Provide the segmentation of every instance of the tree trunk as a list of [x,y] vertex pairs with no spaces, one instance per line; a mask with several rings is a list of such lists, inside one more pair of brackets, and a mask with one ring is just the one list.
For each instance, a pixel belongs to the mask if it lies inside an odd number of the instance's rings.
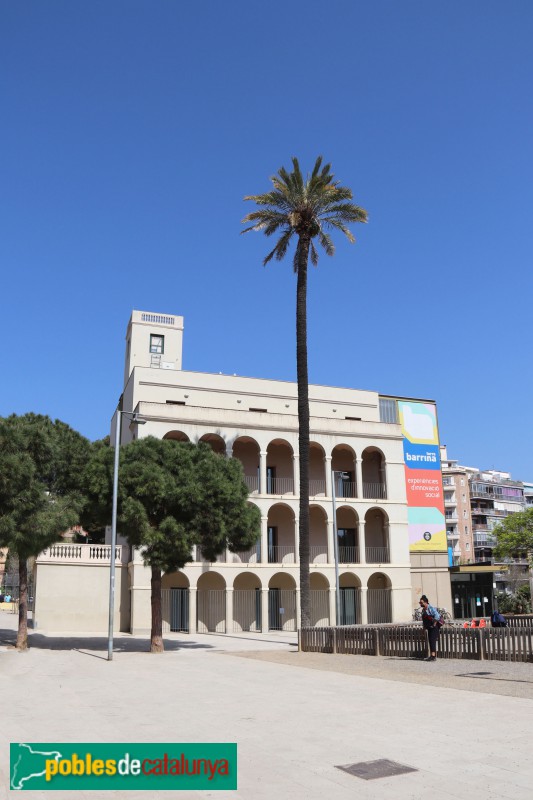
[[309,445],[310,433],[308,387],[307,334],[307,273],[310,239],[301,236],[299,242],[300,249],[298,263],[296,316],[297,372],[299,439],[300,494],[299,509],[299,541],[301,627],[310,626],[310,583],[309,508]]
[[151,571],[151,653],[157,653],[164,652],[164,646],[162,634],[162,575],[160,569],[152,566]]
[[28,600],[28,591],[27,562],[25,558],[19,556],[19,619],[16,646],[17,650],[26,650],[28,646],[28,626],[27,622]]

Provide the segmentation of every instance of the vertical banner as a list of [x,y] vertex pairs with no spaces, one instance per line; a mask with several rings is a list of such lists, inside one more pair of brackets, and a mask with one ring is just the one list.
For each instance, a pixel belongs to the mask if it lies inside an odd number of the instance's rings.
[[404,438],[403,442],[408,515],[410,551],[438,551],[447,552],[447,545],[440,456],[436,412],[435,404],[413,401],[398,401],[399,416]]

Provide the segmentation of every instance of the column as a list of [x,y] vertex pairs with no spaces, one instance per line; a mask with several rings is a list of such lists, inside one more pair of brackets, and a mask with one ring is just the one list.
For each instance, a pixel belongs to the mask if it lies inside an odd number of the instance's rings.
[[363,499],[364,497],[363,483],[362,464],[362,457],[360,458],[354,457],[356,473],[356,494],[359,499]]
[[360,591],[361,611],[360,609],[361,617],[361,624],[368,624],[368,617],[367,598],[367,594],[368,590],[367,587],[362,587]]
[[382,563],[392,563],[392,558],[390,542],[390,527],[388,522],[385,522],[383,528],[384,526],[384,545],[386,549],[386,556]]
[[334,539],[334,525],[333,521],[328,516],[327,525],[327,560],[328,564],[333,564],[335,560]]
[[197,588],[192,586],[189,590],[189,633],[192,634],[197,632]]
[[293,494],[298,497],[300,493],[300,480],[299,459],[299,455],[294,453],[292,457],[293,459],[293,470],[294,490]]
[[338,624],[336,617],[336,590],[335,586],[329,588],[328,592],[329,606],[329,625],[334,626]]
[[295,552],[294,563],[299,563],[299,519],[295,516],[294,524],[295,536]]
[[325,466],[325,473],[326,489],[325,491],[326,497],[332,497],[332,456],[325,456],[324,460]]
[[358,526],[359,553],[359,564],[366,564],[366,544],[365,527],[366,527],[364,522],[359,521]]
[[261,589],[261,633],[267,634],[269,630],[269,589]]
[[266,494],[267,484],[267,455],[266,451],[260,451],[260,459],[259,482],[259,494]]
[[225,634],[233,633],[233,588],[226,588],[226,592],[225,597],[226,601],[225,618]]
[[264,564],[268,562],[268,517],[264,516],[261,516],[261,527],[260,550],[260,563]]
[[301,627],[301,617],[300,594],[300,588],[295,589],[296,616],[296,630],[299,630]]
[[225,442],[226,455],[227,459],[232,457],[233,443],[229,441]]

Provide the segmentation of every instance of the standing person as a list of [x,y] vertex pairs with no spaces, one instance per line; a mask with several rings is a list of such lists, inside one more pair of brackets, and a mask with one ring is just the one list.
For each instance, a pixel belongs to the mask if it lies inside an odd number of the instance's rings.
[[436,647],[440,631],[440,626],[438,622],[440,619],[440,615],[436,608],[430,605],[426,595],[422,595],[418,604],[422,607],[422,616],[423,626],[427,633],[429,642],[430,656],[425,659],[425,661],[432,662],[436,661]]

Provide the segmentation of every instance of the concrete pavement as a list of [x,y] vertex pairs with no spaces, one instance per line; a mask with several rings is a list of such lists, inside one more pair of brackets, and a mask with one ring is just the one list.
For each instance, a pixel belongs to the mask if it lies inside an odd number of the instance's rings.
[[[12,741],[88,742],[93,741],[237,741],[239,749],[239,788],[237,792],[165,792],[162,796],[172,798],[225,797],[243,800],[322,800],[326,798],[374,800],[471,800],[531,799],[533,768],[530,757],[533,713],[533,665],[490,662],[442,661],[431,664],[393,659],[296,653],[294,634],[244,635],[172,635],[166,638],[167,652],[154,657],[145,651],[146,639],[119,635],[114,660],[106,662],[106,637],[48,636],[42,632],[31,634],[32,648],[24,654],[6,648],[17,618],[0,612],[0,676],[2,695],[0,763],[0,793],[8,797],[8,742]],[[366,782],[335,767],[385,758],[413,768],[417,771]],[[99,798],[147,798],[148,792],[77,792],[76,797]],[[26,792],[28,798],[65,799],[65,792]]]

